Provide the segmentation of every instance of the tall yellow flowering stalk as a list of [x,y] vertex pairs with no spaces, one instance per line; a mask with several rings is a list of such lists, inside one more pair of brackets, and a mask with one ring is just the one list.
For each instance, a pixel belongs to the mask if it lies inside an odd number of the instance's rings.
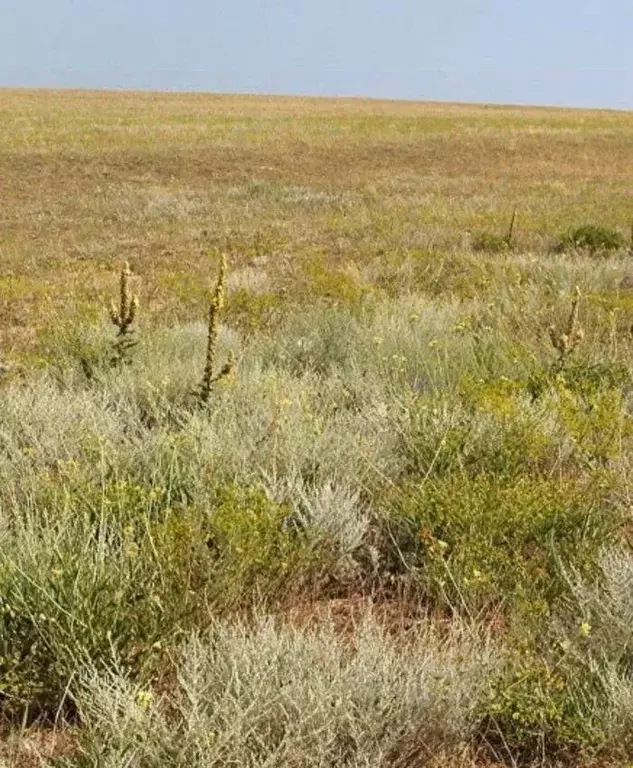
[[551,342],[558,353],[558,365],[562,366],[570,355],[578,346],[584,337],[584,332],[579,322],[579,307],[581,296],[580,289],[576,285],[570,313],[565,330],[561,333],[552,325],[549,330]]
[[217,374],[214,374],[220,317],[225,305],[227,263],[226,256],[221,254],[220,269],[217,283],[209,305],[206,355],[204,372],[199,392],[199,401],[205,405],[209,402],[213,386],[217,382],[233,373],[235,366],[235,360],[232,352],[230,352],[226,363]]
[[120,276],[119,306],[113,301],[110,306],[109,311],[111,321],[118,329],[117,338],[115,343],[114,362],[120,362],[126,359],[131,348],[137,343],[133,338],[134,332],[133,324],[137,315],[138,305],[138,297],[130,291],[131,270],[127,260],[122,269]]

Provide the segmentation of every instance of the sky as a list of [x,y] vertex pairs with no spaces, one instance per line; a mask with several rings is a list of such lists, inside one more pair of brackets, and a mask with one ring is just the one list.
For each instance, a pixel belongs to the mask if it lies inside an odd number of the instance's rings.
[[377,97],[400,99],[621,108],[633,109],[633,0],[326,0],[0,0],[0,86],[102,88]]

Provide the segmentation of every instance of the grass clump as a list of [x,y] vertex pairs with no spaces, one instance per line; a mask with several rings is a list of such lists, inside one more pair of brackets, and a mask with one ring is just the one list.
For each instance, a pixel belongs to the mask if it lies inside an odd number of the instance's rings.
[[546,614],[568,590],[562,569],[570,564],[589,575],[597,573],[601,548],[616,539],[623,517],[612,504],[605,479],[599,476],[591,483],[530,477],[506,478],[483,473],[471,478],[451,474],[444,478],[424,482],[396,492],[389,523],[394,541],[394,560],[413,576],[421,595],[458,613],[473,615],[493,610],[524,619],[533,615]]
[[100,526],[81,515],[64,515],[58,508],[53,515],[27,518],[3,544],[4,554],[0,579],[2,594],[0,625],[0,678],[2,686],[2,706],[5,717],[49,715],[70,704],[66,693],[79,666],[91,660],[100,663],[117,659],[128,670],[139,674],[153,652],[153,646],[171,632],[164,609],[151,599],[156,569],[148,567],[147,550],[140,551],[132,530],[125,527]]
[[48,497],[40,494],[39,509],[13,525],[3,541],[3,559],[0,571],[0,702],[4,716],[50,716],[60,707],[72,705],[66,692],[80,666],[114,663],[138,680],[150,678],[170,641],[189,628],[205,626],[211,613],[227,613],[250,606],[275,606],[327,567],[327,553],[314,544],[310,532],[293,523],[290,507],[270,501],[262,490],[234,484],[218,485],[208,506],[185,505],[173,498],[173,490],[161,487],[145,488],[130,482],[116,480],[100,487],[78,484]]
[[587,224],[569,230],[560,236],[554,247],[555,252],[562,253],[573,251],[586,251],[590,256],[605,254],[620,250],[625,246],[625,239],[619,230],[599,225]]
[[334,306],[354,308],[358,308],[375,293],[373,287],[363,283],[358,271],[353,263],[349,265],[347,271],[330,269],[322,258],[313,258],[304,265],[304,271],[306,282],[305,293],[313,298],[318,298]]
[[485,231],[474,234],[472,241],[472,247],[474,251],[488,253],[502,253],[510,250],[511,244],[506,238],[508,237]]
[[514,245],[514,235],[517,217],[517,208],[513,212],[508,231],[505,235],[500,235],[486,231],[479,232],[474,235],[472,241],[472,247],[475,252],[500,253],[510,251]]

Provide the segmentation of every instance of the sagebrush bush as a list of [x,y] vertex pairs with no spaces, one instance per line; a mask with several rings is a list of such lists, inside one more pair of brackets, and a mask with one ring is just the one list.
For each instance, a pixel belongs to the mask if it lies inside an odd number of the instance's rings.
[[600,560],[600,579],[590,580],[582,576],[575,567],[570,567],[568,575],[572,592],[569,604],[569,613],[574,616],[581,616],[591,627],[592,641],[596,650],[605,656],[607,660],[615,664],[620,673],[629,678],[633,672],[633,558],[627,546],[622,545],[612,548],[605,548]]
[[355,631],[351,645],[327,623],[315,631],[291,629],[265,619],[250,627],[240,624],[215,623],[208,636],[191,638],[184,648],[176,669],[177,682],[168,695],[159,697],[117,674],[96,669],[82,679],[77,703],[84,719],[84,765],[97,758],[103,766],[119,766],[123,760],[145,766],[210,768],[230,765],[275,766],[294,768],[409,766],[428,759],[433,750],[446,757],[460,755],[476,726],[485,695],[487,677],[495,666],[493,647],[486,639],[456,627],[443,640],[429,627],[418,628],[407,646],[399,649],[370,616]]

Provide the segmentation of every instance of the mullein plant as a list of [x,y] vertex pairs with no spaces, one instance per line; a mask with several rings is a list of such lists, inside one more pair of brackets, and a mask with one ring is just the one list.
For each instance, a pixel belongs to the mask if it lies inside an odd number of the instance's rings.
[[569,357],[581,343],[584,337],[584,332],[579,322],[579,308],[581,296],[580,289],[576,285],[570,313],[565,330],[561,332],[553,326],[550,327],[549,332],[551,341],[554,348],[558,354],[558,358],[555,364],[556,370],[561,370],[564,366]]
[[513,244],[514,233],[517,219],[518,211],[516,207],[513,212],[508,232],[505,238],[505,241],[508,248],[511,248]]
[[232,375],[235,368],[235,359],[233,353],[229,352],[227,361],[218,373],[214,373],[217,353],[218,334],[221,314],[225,307],[227,264],[226,256],[222,253],[220,263],[220,269],[217,283],[210,302],[208,316],[207,343],[205,365],[201,384],[197,393],[200,404],[205,405],[209,403],[214,385],[221,380]]
[[120,275],[120,283],[119,306],[113,301],[109,309],[110,320],[119,330],[114,344],[113,363],[118,364],[129,361],[129,354],[131,350],[137,343],[135,337],[133,324],[137,315],[138,305],[138,297],[130,291],[131,270],[128,262],[125,262]]

